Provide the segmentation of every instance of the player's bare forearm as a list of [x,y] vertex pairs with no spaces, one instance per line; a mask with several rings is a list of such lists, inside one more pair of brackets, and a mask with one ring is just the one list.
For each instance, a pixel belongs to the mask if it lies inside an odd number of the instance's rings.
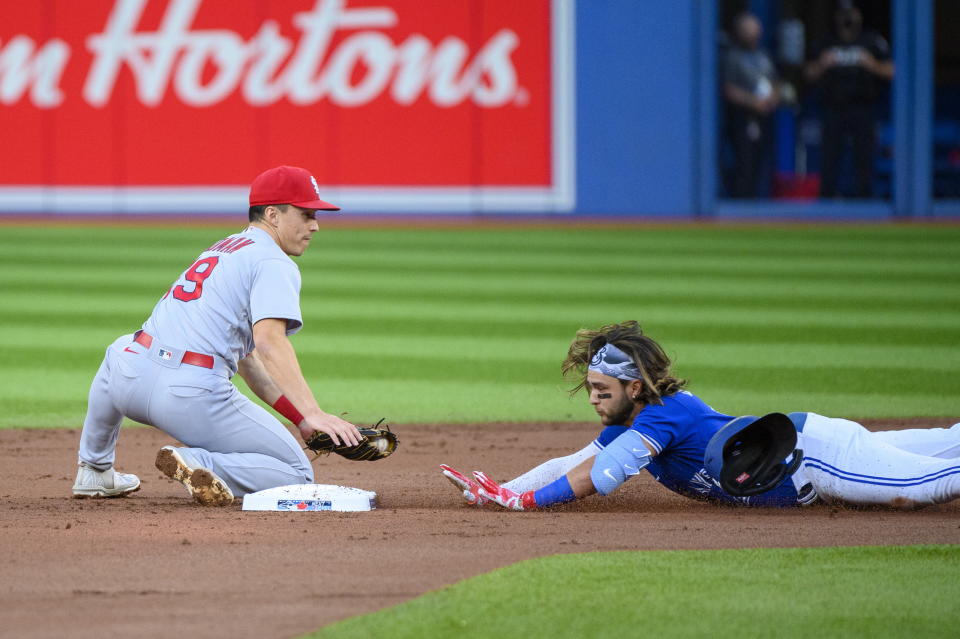
[[279,390],[305,417],[318,414],[322,412],[304,378],[294,349],[286,335],[286,321],[278,319],[263,319],[253,326],[253,332],[257,355],[266,373]]
[[275,384],[255,351],[238,362],[238,372],[252,391],[262,400],[272,406],[282,394],[280,388]]
[[286,335],[286,321],[279,319],[262,319],[253,326],[253,333],[256,353],[266,373],[282,394],[303,416],[303,421],[298,426],[304,438],[318,429],[333,435],[338,445],[342,440],[351,446],[360,442],[360,435],[355,426],[335,416],[327,414],[319,406],[303,375],[294,349]]

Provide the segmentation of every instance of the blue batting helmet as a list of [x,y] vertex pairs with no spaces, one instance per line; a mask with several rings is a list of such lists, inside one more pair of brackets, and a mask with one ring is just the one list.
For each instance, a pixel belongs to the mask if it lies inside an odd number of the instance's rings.
[[[803,459],[803,452],[797,448],[797,431],[792,421],[783,413],[771,413],[762,417],[746,416],[735,418],[716,432],[707,445],[704,462],[706,472],[718,480],[723,490],[732,496],[751,496],[774,489],[797,469]],[[792,455],[789,465],[785,460]]]

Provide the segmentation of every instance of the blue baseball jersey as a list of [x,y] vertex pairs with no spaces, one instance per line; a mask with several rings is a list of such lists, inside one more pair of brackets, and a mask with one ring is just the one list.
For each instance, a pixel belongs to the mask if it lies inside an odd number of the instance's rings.
[[[637,431],[656,453],[647,467],[654,479],[672,491],[690,497],[759,506],[798,506],[798,494],[793,482],[788,478],[778,487],[763,494],[749,497],[736,497],[726,494],[720,487],[719,482],[708,474],[704,468],[704,458],[707,445],[712,436],[734,417],[716,411],[691,392],[682,391],[662,398],[663,405],[648,405],[638,414],[630,428]],[[594,442],[599,448],[604,448],[627,430],[628,426],[609,426],[602,431]]]

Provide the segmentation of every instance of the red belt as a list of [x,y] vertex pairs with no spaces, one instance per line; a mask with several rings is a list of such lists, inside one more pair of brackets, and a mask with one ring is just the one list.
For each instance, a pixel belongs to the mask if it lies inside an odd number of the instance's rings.
[[[185,351],[182,359],[182,363],[210,369],[214,368],[214,358],[209,355],[189,351]],[[136,332],[134,341],[142,345],[147,348],[151,347],[153,340],[152,336],[142,330]]]

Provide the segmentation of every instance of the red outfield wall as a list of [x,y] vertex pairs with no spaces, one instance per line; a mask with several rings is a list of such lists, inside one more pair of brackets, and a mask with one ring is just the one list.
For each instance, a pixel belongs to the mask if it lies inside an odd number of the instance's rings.
[[573,21],[571,4],[560,0],[186,0],[35,0],[0,5],[0,110],[5,151],[0,178],[0,211],[235,211],[245,205],[245,185],[262,169],[282,163],[305,166],[315,173],[325,195],[355,210],[492,210],[565,211],[573,207]]

